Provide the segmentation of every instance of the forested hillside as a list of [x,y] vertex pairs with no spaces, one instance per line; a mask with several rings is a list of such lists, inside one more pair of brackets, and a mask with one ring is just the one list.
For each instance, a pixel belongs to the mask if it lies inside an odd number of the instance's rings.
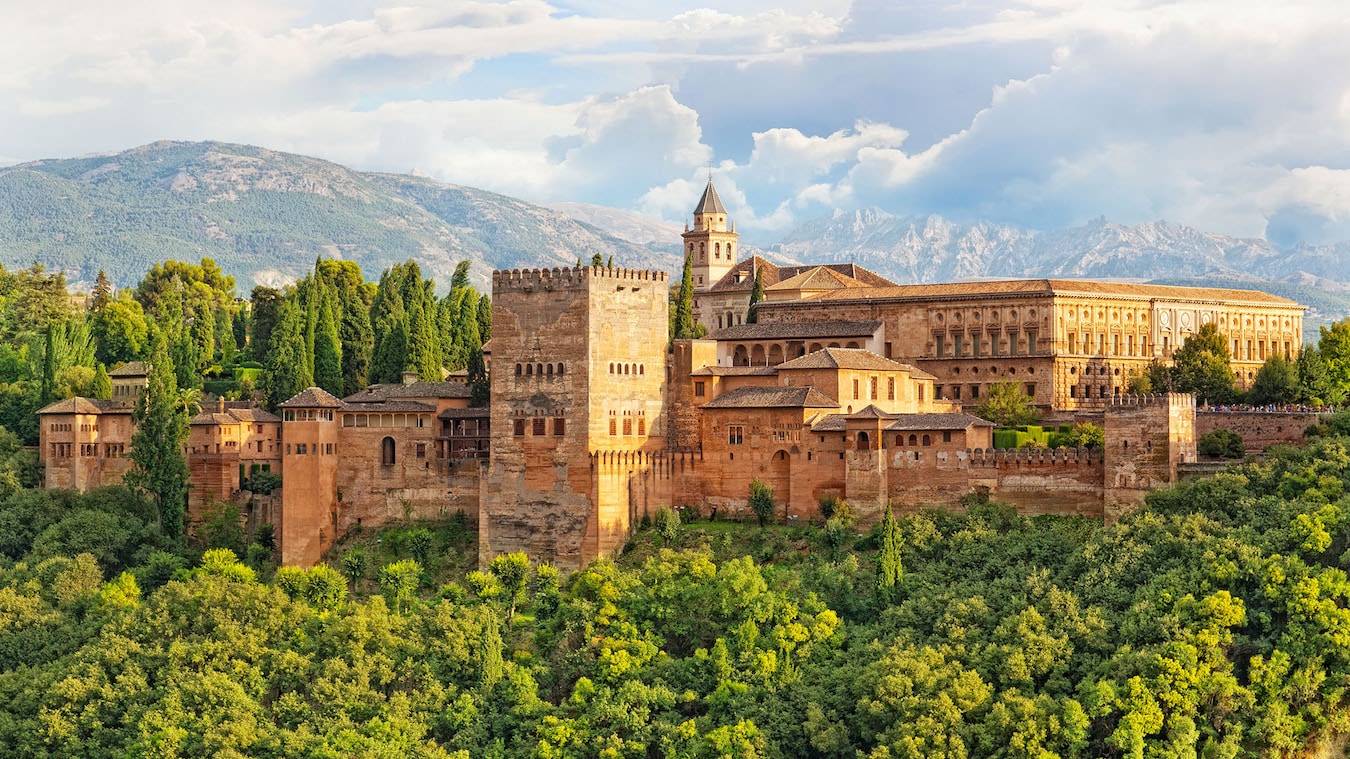
[[603,561],[567,578],[514,554],[495,560],[490,570],[433,582],[421,563],[464,543],[403,539],[403,559],[379,568],[348,554],[311,570],[268,570],[261,543],[246,564],[225,548],[186,554],[163,551],[150,508],[122,488],[79,497],[5,489],[0,511],[5,537],[0,582],[0,742],[11,756],[562,757],[1142,757],[1335,756],[1350,725],[1350,585],[1343,567],[1350,547],[1350,438],[1329,437],[1303,450],[1285,450],[1212,479],[1153,494],[1147,507],[1110,527],[1072,518],[1020,518],[1009,508],[968,498],[966,512],[910,515],[858,537],[837,515],[829,527],[770,528],[659,517],[657,527],[638,534],[618,562]]
[[679,259],[668,249],[637,246],[558,212],[501,195],[412,176],[361,173],[322,160],[249,146],[212,142],[160,142],[112,155],[75,159],[39,161],[0,169],[0,264],[12,266],[38,262],[65,273],[70,281],[90,283],[102,269],[115,285],[130,286],[156,261],[214,258],[226,273],[248,284],[275,284],[304,275],[318,256],[350,260],[373,272],[410,259],[445,283],[459,260],[471,260],[474,280],[481,286],[493,268],[565,266],[598,253],[630,266],[675,269]]

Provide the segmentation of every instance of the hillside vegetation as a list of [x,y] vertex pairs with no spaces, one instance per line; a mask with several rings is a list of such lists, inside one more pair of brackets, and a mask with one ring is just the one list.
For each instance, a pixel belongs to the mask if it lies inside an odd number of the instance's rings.
[[269,572],[219,548],[181,558],[161,551],[101,550],[125,522],[153,544],[153,517],[125,491],[108,491],[71,505],[86,524],[116,513],[98,532],[69,524],[39,501],[64,495],[12,490],[0,501],[0,524],[20,524],[39,513],[38,533],[0,546],[0,742],[12,756],[563,757],[1186,757],[1327,756],[1350,729],[1350,583],[1343,567],[1350,558],[1350,438],[1333,437],[1152,496],[1147,506],[1111,527],[1075,518],[1021,518],[1009,507],[968,499],[965,513],[930,512],[894,521],[863,537],[834,526],[763,530],[743,523],[681,524],[665,515],[634,539],[625,555],[566,577],[512,554],[457,581],[432,582],[409,550],[463,550],[455,540],[401,540],[405,557],[379,568],[338,558],[350,581],[332,567]]
[[35,260],[65,272],[70,281],[90,283],[101,268],[117,285],[131,285],[154,263],[169,259],[196,260],[209,256],[242,282],[274,282],[303,275],[319,256],[353,260],[372,273],[412,258],[430,273],[447,282],[459,259],[474,263],[474,278],[481,286],[492,268],[567,266],[598,253],[623,265],[674,269],[679,263],[673,254],[634,245],[556,211],[478,189],[449,185],[414,176],[362,173],[314,158],[235,144],[160,142],[113,155],[36,162],[0,169],[0,265],[27,265]]

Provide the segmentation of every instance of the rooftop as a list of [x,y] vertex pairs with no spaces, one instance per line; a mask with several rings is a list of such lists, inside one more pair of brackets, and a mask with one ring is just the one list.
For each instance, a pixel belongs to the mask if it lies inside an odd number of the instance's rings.
[[694,211],[695,214],[718,214],[725,215],[727,212],[721,201],[710,177],[704,192],[699,202]]
[[970,414],[958,412],[949,413],[892,414],[865,410],[852,415],[842,414],[828,414],[818,419],[812,426],[812,432],[841,432],[847,428],[847,420],[862,418],[878,418],[890,421],[882,427],[887,431],[959,430],[973,427],[994,427],[993,423]]
[[[820,369],[839,369],[918,372],[914,368],[891,360],[870,351],[862,349],[826,348],[778,365],[777,370]],[[918,376],[926,379],[932,376],[919,371]]]
[[359,403],[380,402],[390,400],[404,400],[417,398],[456,399],[471,397],[471,389],[466,381],[422,381],[404,384],[400,383],[380,384],[371,385],[343,399],[347,403]]
[[797,386],[793,387],[744,387],[729,391],[703,406],[704,409],[734,408],[837,408],[839,404],[815,388],[808,386]]
[[132,405],[108,400],[94,399],[76,396],[54,402],[39,410],[37,414],[98,414],[108,412],[132,413]]
[[[896,284],[856,264],[835,264],[779,266],[759,256],[752,256],[739,262],[709,289],[713,292],[734,292],[743,291],[748,294],[753,287],[755,272],[759,273],[766,290],[782,282],[817,269],[825,269],[857,282],[864,288],[879,287],[892,287]],[[859,287],[851,286],[850,291]]]
[[777,374],[777,368],[769,366],[704,366],[691,372],[691,376],[773,376]]
[[[1097,295],[1176,300],[1221,301],[1296,307],[1301,307],[1295,301],[1255,290],[1171,286],[1067,279],[1017,279],[886,286],[844,289],[820,294],[808,300],[816,301],[859,300],[901,300],[946,297],[1004,295]],[[767,301],[762,307],[781,307],[782,302]]]
[[309,387],[286,401],[278,405],[278,408],[343,408],[343,402],[331,394],[321,388],[315,387]]
[[108,372],[110,377],[145,377],[148,373],[148,365],[142,361],[130,361]]

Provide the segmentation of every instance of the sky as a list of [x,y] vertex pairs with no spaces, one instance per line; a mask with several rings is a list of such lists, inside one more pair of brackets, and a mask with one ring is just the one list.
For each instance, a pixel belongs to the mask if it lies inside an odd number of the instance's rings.
[[312,155],[364,170],[411,172],[537,201],[580,201],[635,210],[673,221],[686,219],[710,173],[745,239],[771,242],[812,217],[867,207],[1046,230],[1102,217],[1125,224],[1160,220],[1285,244],[1350,239],[1350,12],[1345,0],[1179,0],[1028,0],[1005,2],[917,0],[727,0],[716,7],[678,0],[657,3],[613,0],[399,1],[347,0],[0,0],[0,164],[116,151],[158,140],[223,140]]

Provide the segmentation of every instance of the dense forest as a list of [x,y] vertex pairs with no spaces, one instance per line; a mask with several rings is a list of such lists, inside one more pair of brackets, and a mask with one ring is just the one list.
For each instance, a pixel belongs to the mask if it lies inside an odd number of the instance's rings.
[[[391,267],[370,283],[352,263],[322,260],[295,286],[236,298],[233,282],[208,260],[158,264],[135,289],[116,293],[104,282],[86,299],[70,299],[60,276],[38,267],[0,274],[0,422],[0,492],[0,742],[7,756],[548,757],[1214,757],[1343,755],[1350,718],[1350,413],[1329,417],[1305,448],[1279,448],[1217,476],[1153,493],[1145,506],[1115,524],[1065,517],[1026,518],[975,493],[949,511],[902,514],[860,534],[845,503],[827,500],[811,525],[708,521],[696,506],[651,514],[620,555],[567,576],[515,553],[476,570],[473,528],[461,518],[359,531],[313,569],[277,568],[270,525],[246,535],[237,514],[221,508],[185,535],[180,440],[193,404],[215,390],[272,404],[311,382],[341,394],[368,382],[464,367],[480,382],[491,307],[459,271],[443,294],[411,263]],[[138,358],[151,363],[150,385],[138,403],[129,483],[84,494],[40,488],[30,415],[40,404],[77,393],[106,398],[109,367]],[[1350,384],[1350,322],[1329,327],[1297,362],[1273,357],[1254,391],[1339,403]],[[1199,334],[1177,361],[1137,379],[1171,387],[1224,380],[1223,342]],[[673,335],[690,329],[682,296],[675,296]]]
[[[390,556],[378,567],[360,546],[335,555],[332,566],[276,571],[226,548],[181,549],[157,531],[153,506],[123,487],[81,496],[24,491],[9,481],[0,509],[0,742],[13,756],[562,757],[1208,757],[1336,755],[1350,726],[1350,584],[1343,566],[1350,560],[1350,440],[1343,417],[1307,448],[1274,450],[1263,461],[1150,496],[1147,506],[1112,526],[1075,518],[1021,518],[1009,507],[971,496],[960,511],[907,515],[857,535],[839,503],[829,526],[761,527],[661,513],[614,561],[601,561],[568,577],[516,554],[501,557],[486,571],[432,572],[452,553],[473,550],[462,522],[390,530],[383,537]],[[213,537],[238,544],[227,528]]]

